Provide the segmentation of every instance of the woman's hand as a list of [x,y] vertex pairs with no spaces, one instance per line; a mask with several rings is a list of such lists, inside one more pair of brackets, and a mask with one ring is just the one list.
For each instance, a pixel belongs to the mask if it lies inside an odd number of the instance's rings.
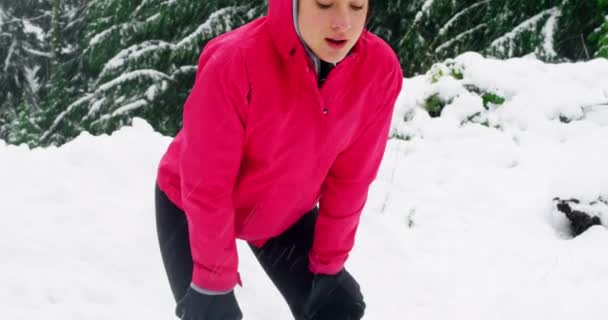
[[194,290],[191,286],[184,296],[178,303],[175,312],[177,317],[182,320],[239,320],[243,318],[242,314],[237,302],[233,291],[225,294],[215,295],[207,295]]
[[315,275],[310,295],[305,306],[305,319],[310,320],[358,320],[363,317],[365,309],[365,305],[359,285],[356,280],[344,269],[335,275],[325,275],[319,274]]

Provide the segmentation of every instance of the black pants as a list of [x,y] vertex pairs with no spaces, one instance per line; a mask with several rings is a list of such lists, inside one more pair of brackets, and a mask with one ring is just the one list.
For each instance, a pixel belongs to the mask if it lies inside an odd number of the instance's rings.
[[[279,236],[268,241],[262,248],[250,247],[261,265],[288,304],[295,319],[303,319],[302,308],[308,296],[314,275],[308,270],[308,252],[312,246],[315,223],[318,215],[318,209],[314,208],[304,216],[289,229]],[[193,264],[189,241],[187,221],[184,212],[174,205],[156,185],[155,196],[157,229],[162,258],[173,294],[177,302],[190,286]]]

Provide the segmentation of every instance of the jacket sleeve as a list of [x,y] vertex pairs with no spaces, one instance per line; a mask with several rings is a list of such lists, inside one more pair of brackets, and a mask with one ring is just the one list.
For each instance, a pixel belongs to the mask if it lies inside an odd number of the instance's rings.
[[204,50],[200,57],[194,86],[184,105],[182,134],[183,140],[180,157],[181,196],[188,223],[190,244],[194,264],[192,282],[199,287],[214,291],[224,291],[232,289],[239,282],[238,261],[234,225],[235,213],[232,195],[243,152],[245,130],[247,99],[249,87],[244,60],[238,50]]
[[400,67],[395,67],[389,75],[386,83],[382,87],[384,96],[374,113],[349,147],[340,153],[332,165],[322,186],[319,208],[319,216],[316,224],[312,249],[309,253],[309,269],[316,274],[336,274],[342,269],[353,246],[361,212],[366,202],[369,186],[375,178],[386,147],[395,101],[401,89],[403,77]]

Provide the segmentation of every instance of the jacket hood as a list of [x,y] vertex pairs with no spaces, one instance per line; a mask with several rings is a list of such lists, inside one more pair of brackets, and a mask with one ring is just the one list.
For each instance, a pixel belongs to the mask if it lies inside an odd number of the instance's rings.
[[[292,4],[293,8],[292,13],[294,29],[295,29],[299,39],[302,44],[305,48],[308,55],[312,61],[317,75],[319,75],[321,71],[321,61],[312,51],[305,42],[299,30],[298,19],[298,0],[292,0]],[[336,64],[331,64],[334,66]]]
[[302,45],[295,29],[294,22],[294,0],[269,0],[267,17],[271,36],[273,42],[281,57],[287,57],[294,54],[292,50],[296,50],[298,46]]
[[[285,59],[295,55],[297,50],[301,48],[306,53],[311,55],[311,62],[317,67],[314,59],[318,59],[307,47],[303,40],[299,37],[295,24],[298,18],[294,16],[297,12],[296,4],[298,0],[268,0],[268,7],[267,18],[272,40],[280,56]],[[350,52],[359,52],[361,45],[360,38]],[[368,31],[364,30],[361,37]]]

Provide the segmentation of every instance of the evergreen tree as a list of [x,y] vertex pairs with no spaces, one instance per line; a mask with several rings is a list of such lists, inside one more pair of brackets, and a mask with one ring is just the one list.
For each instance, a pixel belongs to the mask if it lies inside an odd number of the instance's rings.
[[31,114],[39,111],[41,107],[41,100],[45,93],[46,74],[49,55],[45,37],[44,28],[48,22],[47,7],[43,1],[26,0],[21,2],[4,0],[0,2],[0,138],[14,144],[19,142],[8,139],[11,124],[14,124],[19,114]]
[[592,43],[596,45],[598,49],[595,55],[597,57],[601,57],[608,58],[608,0],[597,0],[599,5],[597,6],[601,8],[600,12],[605,13],[603,25],[595,29],[593,33],[590,37]]
[[131,121],[136,116],[145,118],[159,131],[166,134],[175,134],[181,126],[181,108],[194,81],[197,59],[201,49],[208,40],[241,25],[265,12],[262,0],[246,2],[230,0],[208,1],[178,0],[174,1],[158,0],[104,0],[95,3],[89,13],[91,22],[85,30],[81,73],[87,76],[87,91],[77,97],[54,119],[53,123],[40,139],[42,144],[73,138],[82,128],[94,134],[110,133]]
[[596,40],[597,44],[599,48],[596,54],[597,57],[601,57],[608,58],[608,16],[606,16],[606,21],[603,25],[603,26],[598,29],[593,35]]
[[[42,125],[45,127],[49,126],[48,121],[52,115],[60,113],[62,108],[67,104],[66,87],[66,75],[63,69],[64,56],[63,51],[65,46],[65,42],[63,36],[63,30],[65,26],[65,22],[64,18],[66,10],[64,4],[61,0],[52,0],[52,19],[50,35],[51,56],[50,67],[50,82],[49,90],[46,101],[47,106],[43,112],[44,116],[42,117],[43,121]],[[54,144],[60,144],[64,141],[56,140]]]
[[427,0],[387,1],[374,2],[377,21],[372,21],[371,28],[391,43],[397,51],[406,74],[425,72],[432,64],[467,51],[474,51],[501,58],[506,58],[532,54],[546,61],[556,61],[590,59],[599,48],[588,40],[590,34],[601,25],[607,12],[599,3],[606,0],[534,0],[524,1],[502,0]]
[[[131,121],[133,117],[142,117],[149,121],[157,131],[167,135],[174,135],[181,126],[182,106],[193,84],[198,55],[208,40],[264,14],[266,10],[266,0],[62,0],[0,0],[0,138],[13,143],[27,142],[31,146],[61,145],[85,130],[95,134],[110,133]],[[368,28],[388,41],[398,53],[406,76],[424,72],[434,63],[467,51],[474,51],[501,58],[532,54],[547,61],[577,60],[608,56],[608,0],[406,0],[371,0],[373,10]]]
[[37,147],[38,146],[36,142],[41,130],[39,125],[40,119],[40,113],[32,110],[31,106],[28,106],[26,101],[22,101],[15,109],[15,115],[10,123],[5,126],[6,132],[6,137],[5,139],[8,143],[17,145],[24,144],[31,148]]

